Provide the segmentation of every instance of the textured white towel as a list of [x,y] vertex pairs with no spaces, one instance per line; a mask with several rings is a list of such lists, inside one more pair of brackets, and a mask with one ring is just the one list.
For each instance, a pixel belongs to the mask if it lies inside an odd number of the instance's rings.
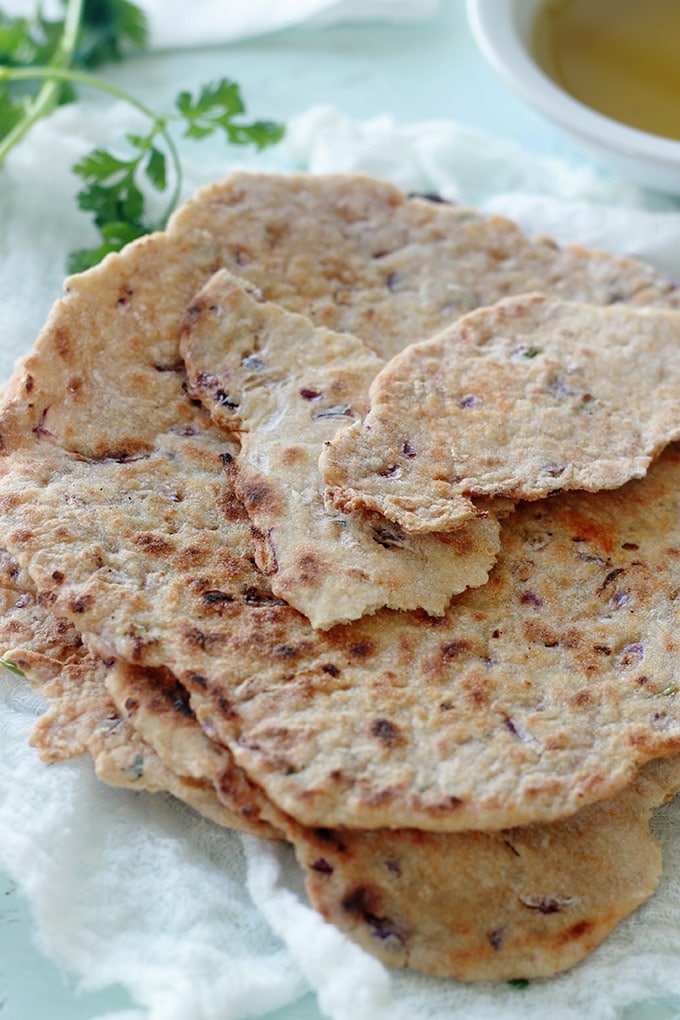
[[[405,973],[391,974],[327,926],[305,904],[299,875],[288,849],[220,831],[164,797],[109,790],[96,783],[87,761],[44,767],[26,743],[38,703],[7,675],[0,682],[0,866],[12,875],[30,899],[42,949],[82,976],[86,988],[124,983],[138,1006],[137,1013],[118,1014],[115,1020],[226,1020],[261,1015],[314,989],[324,1014],[334,1020],[611,1020],[637,1002],[676,995],[680,1005],[680,802],[666,806],[656,817],[666,863],[662,883],[656,896],[622,925],[586,962],[570,973],[517,990],[506,985],[466,986]],[[258,165],[316,170],[360,169],[390,178],[406,188],[431,191],[513,217],[528,230],[639,255],[672,272],[680,272],[680,214],[676,203],[600,177],[593,171],[533,157],[447,122],[398,127],[389,117],[358,125],[329,109],[313,109],[292,124],[285,146],[264,155]],[[38,128],[0,174],[0,378],[8,376],[14,358],[27,350],[61,284],[65,251],[90,241],[88,223],[73,210],[74,183],[67,169],[82,151],[130,126],[123,108],[89,116],[77,107],[65,107]],[[187,190],[224,174],[229,169],[215,151],[214,157],[188,163]]]

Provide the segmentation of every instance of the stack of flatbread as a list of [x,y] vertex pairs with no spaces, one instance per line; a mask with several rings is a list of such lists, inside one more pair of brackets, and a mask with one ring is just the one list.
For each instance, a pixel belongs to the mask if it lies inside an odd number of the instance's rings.
[[523,236],[516,226],[361,176],[238,175],[198,193],[167,227],[71,280],[29,355],[17,367],[0,409],[0,653],[49,700],[32,740],[47,762],[89,752],[102,781],[129,788],[168,791],[217,823],[294,845],[312,903],[327,919],[387,964],[460,979],[514,979],[548,975],[577,963],[654,890],[662,864],[647,825],[652,811],[680,789],[680,688],[676,618],[680,597],[680,361],[680,287],[637,261]]

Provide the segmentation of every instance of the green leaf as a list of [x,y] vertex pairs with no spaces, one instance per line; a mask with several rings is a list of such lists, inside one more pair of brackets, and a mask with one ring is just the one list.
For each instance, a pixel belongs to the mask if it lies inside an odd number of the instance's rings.
[[165,190],[167,185],[166,166],[166,158],[163,152],[157,148],[152,146],[146,163],[144,168],[146,176],[155,189],[161,192]]
[[195,100],[188,91],[179,92],[175,102],[176,108],[185,123],[185,137],[200,140],[220,130],[224,132],[229,142],[238,145],[253,144],[259,149],[278,141],[283,135],[283,127],[270,121],[259,121],[249,124],[234,123],[234,118],[245,112],[245,108],[238,85],[234,81],[225,78],[214,84],[203,86]]
[[146,16],[142,10],[128,0],[85,0],[83,18],[74,57],[74,66],[93,69],[107,62],[118,62],[131,50],[143,51],[148,46],[148,25]]
[[130,242],[149,232],[147,227],[143,225],[135,225],[123,222],[106,224],[100,231],[103,240],[101,244],[90,249],[80,249],[71,253],[67,261],[67,269],[69,273],[80,273],[98,264],[108,254],[119,251]]

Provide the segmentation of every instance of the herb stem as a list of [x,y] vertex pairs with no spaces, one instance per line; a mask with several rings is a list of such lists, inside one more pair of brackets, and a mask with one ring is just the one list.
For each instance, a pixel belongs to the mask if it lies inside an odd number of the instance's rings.
[[[64,23],[64,30],[56,50],[48,66],[53,71],[53,77],[45,81],[38,94],[28,108],[24,117],[0,142],[0,166],[4,161],[6,156],[13,147],[20,142],[38,120],[50,113],[56,107],[61,83],[54,74],[57,69],[70,67],[77,44],[78,35],[82,19],[84,0],[68,0]],[[0,80],[9,80],[4,74]]]
[[[123,89],[97,76],[64,67],[56,67],[51,65],[23,68],[10,68],[0,66],[0,82],[39,79],[48,79],[45,88],[51,83],[67,83],[95,89],[106,93],[129,104],[150,120],[165,142],[172,162],[174,179],[174,190],[161,218],[164,224],[177,203],[181,186],[181,162],[176,145],[167,127],[167,118],[161,117],[134,96]],[[0,142],[0,166],[10,149],[23,137],[34,121],[26,118]]]

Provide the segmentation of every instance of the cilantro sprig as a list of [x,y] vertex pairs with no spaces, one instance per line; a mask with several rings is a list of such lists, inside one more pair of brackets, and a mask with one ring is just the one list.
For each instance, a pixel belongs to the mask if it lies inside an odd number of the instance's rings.
[[[198,142],[221,132],[227,143],[265,148],[282,138],[284,126],[268,120],[244,121],[245,107],[238,84],[227,78],[203,86],[195,97],[185,89],[177,95],[172,112],[162,114],[150,109],[136,97],[89,71],[107,61],[121,59],[130,48],[144,49],[148,40],[145,16],[130,0],[67,0],[63,21],[47,21],[39,12],[33,20],[7,17],[0,12],[0,166],[10,151],[29,133],[35,123],[58,105],[73,100],[81,87],[95,88],[130,104],[149,121],[147,132],[126,134],[123,147],[112,151],[97,147],[72,168],[84,183],[76,196],[79,207],[90,214],[101,238],[98,246],[72,253],[68,261],[69,272],[82,271],[141,235],[164,227],[181,194],[182,166],[172,129],[181,130],[184,137]],[[154,218],[147,210],[148,191],[155,191],[167,197],[162,213]]]

